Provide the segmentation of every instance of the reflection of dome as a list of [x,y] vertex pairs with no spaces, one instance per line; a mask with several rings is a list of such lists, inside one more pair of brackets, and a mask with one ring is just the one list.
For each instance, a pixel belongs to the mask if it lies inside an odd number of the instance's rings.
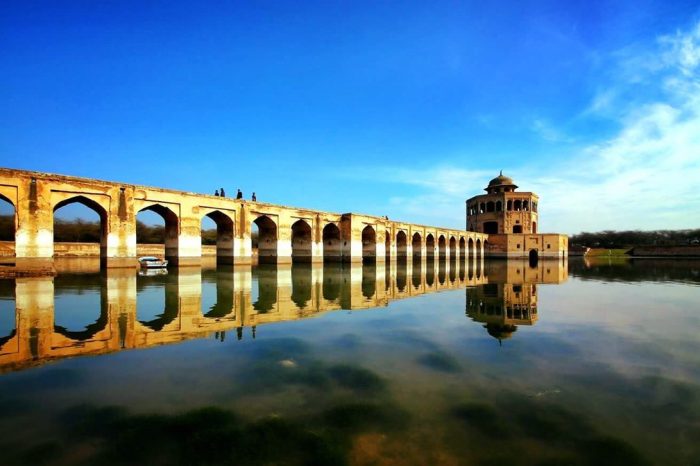
[[513,333],[517,331],[517,326],[508,324],[487,323],[484,327],[486,328],[488,334],[499,340],[499,344],[503,340],[511,337]]
[[510,177],[504,176],[501,171],[498,177],[491,180],[488,185],[488,188],[503,186],[511,186],[517,188],[513,181]]

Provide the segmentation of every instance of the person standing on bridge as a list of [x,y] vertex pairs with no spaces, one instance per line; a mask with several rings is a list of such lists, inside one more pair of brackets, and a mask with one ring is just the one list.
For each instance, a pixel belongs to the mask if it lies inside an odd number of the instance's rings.
[[252,201],[256,202],[257,200],[255,192],[253,192],[252,195]]
[[219,196],[219,192],[217,189],[214,194],[214,195],[218,197]]
[[236,199],[242,199],[243,195],[241,190],[239,189],[238,188],[237,193]]
[[225,192],[223,186],[220,190],[220,195],[221,197],[225,197]]

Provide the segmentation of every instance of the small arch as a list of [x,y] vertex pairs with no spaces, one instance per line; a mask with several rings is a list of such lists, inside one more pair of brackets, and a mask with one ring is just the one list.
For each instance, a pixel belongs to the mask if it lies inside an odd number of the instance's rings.
[[[14,203],[8,198],[0,194],[0,241],[15,242],[17,218],[17,213]],[[4,246],[0,246],[0,256],[14,256],[16,255],[14,246],[6,249]]]
[[467,244],[467,258],[475,258],[475,244],[473,238],[469,237]]
[[420,233],[417,232],[412,235],[412,253],[414,260],[418,259],[420,261],[422,254],[422,239]]
[[[59,242],[77,243],[100,243],[100,258],[105,259],[107,255],[108,215],[104,207],[94,200],[82,195],[77,195],[57,202],[53,208],[54,243]],[[83,207],[69,208],[64,211],[70,218],[56,214],[62,209],[75,204]],[[91,220],[90,216],[97,216],[97,221]],[[83,218],[83,213],[87,213],[87,218]]]
[[[177,264],[179,256],[179,217],[169,208],[160,204],[153,204],[139,210],[136,215],[136,234],[137,244],[152,244],[163,245],[165,258],[172,264]],[[155,225],[151,222],[151,226],[143,222],[139,221],[138,216],[150,212],[157,214],[163,220],[163,226]],[[143,218],[148,218],[146,214]]]
[[364,263],[370,262],[374,262],[376,259],[376,234],[375,230],[372,226],[368,225],[362,230],[361,241],[362,239],[362,258]]
[[257,255],[257,260],[259,264],[276,264],[277,260],[277,244],[278,240],[277,225],[271,218],[266,215],[261,215],[254,220],[251,229],[256,230],[252,233],[257,233],[254,241],[253,248]]
[[479,205],[479,213],[485,213],[486,211],[486,204],[483,202],[482,201]]
[[529,202],[528,200],[524,200],[522,204],[522,209],[525,211],[529,211]]
[[539,257],[538,255],[538,251],[535,249],[531,249],[528,254],[529,264],[531,267],[535,267],[537,265]]
[[427,260],[434,260],[435,252],[435,239],[432,233],[429,233],[426,237],[426,256]]
[[466,241],[464,237],[460,235],[459,244],[459,252],[460,260],[462,263],[466,261],[467,256],[466,245]]
[[496,212],[501,212],[502,210],[502,203],[500,200],[496,202],[495,206]]
[[390,261],[391,259],[391,245],[392,247],[391,239],[391,235],[389,231],[385,231],[385,257],[386,261]]
[[479,261],[482,257],[482,243],[480,237],[476,242],[476,252],[475,256]]
[[489,212],[494,212],[495,210],[495,203],[492,201],[488,201],[486,205],[486,211]]
[[507,211],[512,211],[513,209],[513,202],[512,200],[508,200],[507,203]]
[[449,246],[450,260],[452,261],[456,261],[457,257],[457,241],[455,237],[451,235],[449,242]]
[[323,227],[322,233],[323,251],[324,262],[338,262],[342,261],[342,252],[341,235],[339,227],[333,223],[329,223]]
[[397,234],[396,240],[397,256],[397,260],[407,261],[407,234],[401,229]]
[[518,199],[514,201],[513,207],[515,211],[521,211],[522,209],[522,201]]
[[446,255],[446,251],[447,245],[445,236],[441,234],[438,238],[438,247],[439,259],[441,260],[445,259]]
[[[234,250],[234,222],[232,218],[219,210],[214,210],[206,214],[202,217],[201,230],[202,245],[216,245],[216,252],[217,264],[233,264]],[[214,228],[205,228],[207,222],[214,224]]]
[[292,262],[310,263],[312,259],[312,232],[311,227],[307,221],[301,219],[293,223],[291,228],[292,232]]

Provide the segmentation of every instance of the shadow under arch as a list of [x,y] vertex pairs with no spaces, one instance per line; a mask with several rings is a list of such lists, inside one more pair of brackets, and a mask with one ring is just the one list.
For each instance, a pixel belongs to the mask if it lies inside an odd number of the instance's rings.
[[291,229],[292,255],[292,262],[310,263],[312,259],[312,246],[313,246],[311,225],[304,219],[300,219],[292,224]]
[[418,260],[420,262],[422,255],[422,238],[419,232],[415,232],[412,237],[412,255],[414,261]]
[[260,215],[252,222],[258,231],[257,240],[253,247],[257,249],[258,261],[259,264],[277,264],[278,229],[277,224],[268,215]]
[[363,263],[374,263],[376,260],[376,231],[371,225],[367,225],[362,231],[362,257]]
[[342,248],[340,228],[335,223],[327,223],[322,230],[323,254],[324,262],[342,262]]

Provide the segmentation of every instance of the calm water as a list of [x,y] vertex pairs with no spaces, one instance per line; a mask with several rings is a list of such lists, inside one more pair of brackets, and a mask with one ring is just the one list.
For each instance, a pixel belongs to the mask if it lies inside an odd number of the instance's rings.
[[64,261],[59,277],[0,281],[0,464],[160,464],[503,465],[700,464],[700,262],[645,261],[589,264],[574,259],[566,263],[489,262],[465,267],[447,263],[385,267],[190,268],[146,277],[127,271],[99,272],[94,263]]

